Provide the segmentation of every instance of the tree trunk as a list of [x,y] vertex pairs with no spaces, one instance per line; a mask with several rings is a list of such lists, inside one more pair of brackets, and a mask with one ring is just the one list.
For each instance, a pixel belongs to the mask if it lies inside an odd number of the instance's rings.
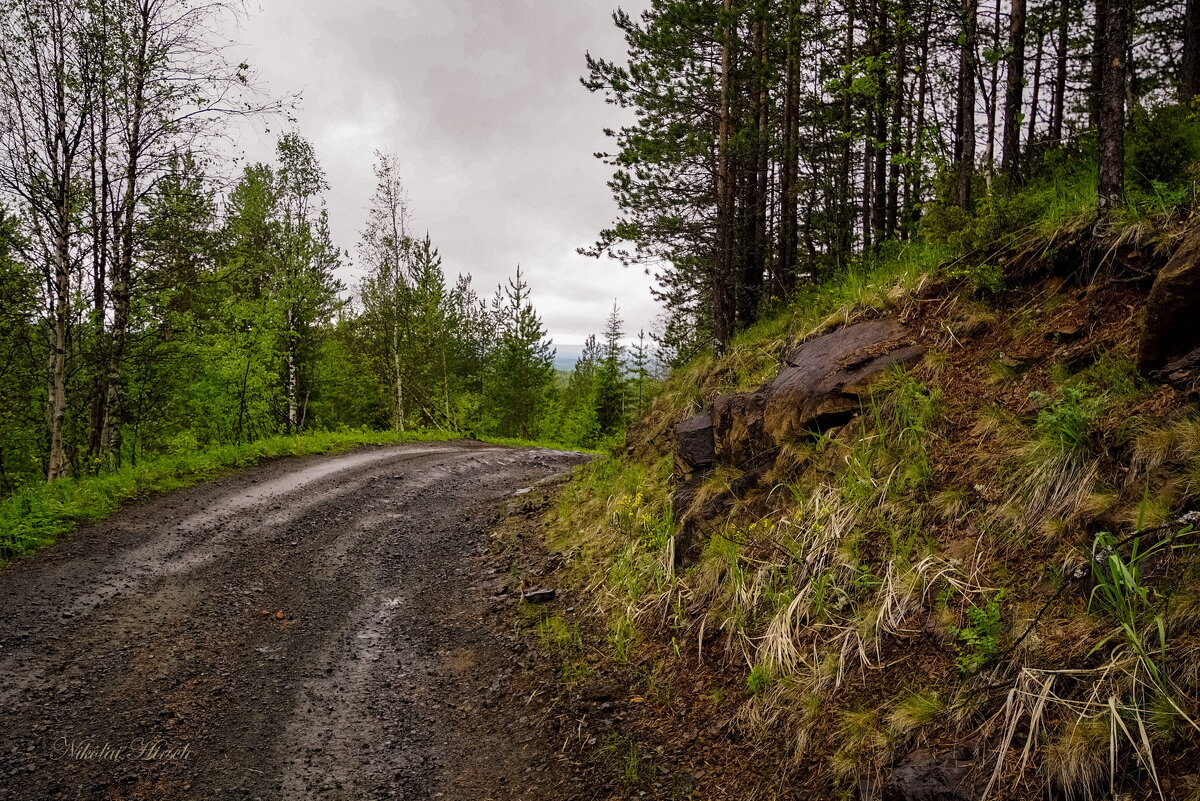
[[1098,203],[1101,216],[1109,214],[1124,198],[1124,135],[1128,35],[1131,19],[1130,0],[1109,0],[1104,28],[1103,57],[1103,75],[1099,122],[1099,164]]
[[797,191],[799,127],[800,71],[800,34],[795,5],[789,2],[788,13],[786,51],[786,84],[783,108],[783,150],[780,168],[780,208],[779,239],[775,291],[781,295],[786,295],[794,289],[796,282],[796,266],[798,246],[797,227],[798,198]]
[[864,129],[867,135],[863,145],[863,164],[861,205],[863,252],[869,251],[873,246],[873,221],[872,204],[874,197],[874,150],[871,136],[874,131],[874,116],[873,109],[868,108],[864,115]]
[[122,203],[116,221],[118,228],[115,239],[118,246],[114,267],[115,273],[112,289],[113,317],[108,354],[105,407],[102,423],[100,441],[100,455],[112,456],[113,434],[120,400],[121,376],[127,340],[133,285],[133,264],[135,248],[135,219],[138,202],[143,119],[146,104],[145,89],[150,67],[147,60],[152,8],[144,2],[139,9],[137,50],[133,66],[133,79],[128,100],[129,111],[126,158]]
[[[987,134],[986,165],[989,185],[995,173],[995,153],[997,126],[996,122],[998,114],[999,102],[999,59],[992,59],[990,67],[990,82],[985,90],[981,85],[981,91],[985,91],[987,118],[986,122]],[[992,37],[992,45],[998,52],[1000,48],[1001,20],[1001,0],[996,0],[994,15]]]
[[[1102,125],[1101,114],[1105,57],[1106,26],[1107,22],[1109,0],[1094,0],[1095,17],[1092,46],[1090,86],[1088,101],[1091,127],[1097,130]],[[1111,0],[1114,5],[1119,5],[1124,0]]]
[[1200,93],[1200,0],[1187,0],[1184,18],[1184,41],[1181,68],[1181,86],[1182,100],[1187,103]]
[[871,110],[871,125],[867,127],[869,156],[872,162],[870,172],[871,180],[866,185],[866,191],[870,193],[870,220],[873,242],[877,245],[886,237],[887,192],[888,89],[888,77],[884,68],[885,38],[887,34],[887,0],[873,0],[871,14],[874,21],[870,30],[871,52],[876,61],[876,91]]
[[69,468],[64,441],[64,428],[67,399],[66,371],[71,299],[70,272],[71,263],[67,233],[70,222],[68,195],[64,194],[60,204],[59,230],[55,232],[54,275],[52,290],[52,318],[48,380],[48,412],[49,446],[47,480],[53,481],[66,476]]
[[404,410],[404,392],[398,327],[393,325],[392,336],[392,365],[394,373],[394,430],[401,432],[405,431]]
[[753,323],[757,317],[764,280],[764,272],[767,260],[767,233],[768,117],[766,33],[766,20],[760,17],[755,26],[751,89],[754,132],[752,153],[753,167],[746,165],[745,179],[744,243],[742,249],[745,255],[741,266],[739,324],[742,328]]
[[925,141],[926,105],[928,93],[928,72],[933,2],[927,2],[922,25],[920,73],[918,79],[918,91],[915,128],[915,164],[913,168],[914,177],[912,183],[911,197],[906,204],[906,229],[911,233],[916,227],[918,206],[921,202],[924,189],[923,182],[923,165],[925,161]]
[[732,334],[734,310],[732,287],[734,202],[730,160],[730,142],[732,131],[732,49],[735,27],[733,23],[733,0],[723,0],[724,21],[721,49],[720,88],[720,104],[718,119],[716,186],[717,211],[715,253],[712,286],[713,324],[714,346],[718,354],[723,354]]
[[963,0],[962,32],[959,56],[959,68],[957,92],[957,118],[955,150],[955,158],[957,165],[957,202],[960,207],[967,209],[971,207],[972,185],[975,163],[975,87],[974,89],[977,0]]
[[1009,35],[1009,56],[1006,82],[1005,109],[1002,149],[1002,170],[1012,184],[1017,181],[1019,172],[1020,144],[1020,117],[1023,105],[1024,72],[1025,62],[1026,0],[1011,0]]
[[1027,150],[1033,147],[1037,132],[1037,123],[1042,81],[1042,69],[1045,40],[1045,31],[1038,29],[1037,34],[1037,44],[1033,72],[1033,83],[1027,133]]
[[1069,58],[1069,22],[1070,0],[1061,0],[1058,32],[1056,44],[1056,53],[1057,65],[1049,134],[1050,140],[1056,144],[1061,144],[1063,136],[1063,126],[1065,114],[1065,103]]
[[[852,139],[852,96],[848,87],[842,86],[840,135],[841,137],[840,160],[837,181],[840,211],[839,228],[839,239],[837,249],[837,264],[842,265],[848,262],[851,256],[854,224],[854,210],[851,195]],[[854,56],[854,40],[855,22],[853,2],[847,2],[847,19],[842,62],[843,66],[849,66]],[[806,237],[811,234],[806,225]]]
[[887,201],[887,218],[886,223],[887,233],[893,236],[897,233],[900,217],[899,203],[901,170],[901,152],[905,105],[905,77],[908,70],[907,51],[907,31],[909,23],[909,0],[901,0],[894,28],[895,74],[895,84],[893,88],[891,119],[890,158]]
[[297,342],[298,332],[296,324],[296,314],[294,309],[289,309],[287,315],[287,336],[285,392],[287,404],[287,425],[288,433],[293,434],[298,433],[299,425],[299,371],[297,355]]

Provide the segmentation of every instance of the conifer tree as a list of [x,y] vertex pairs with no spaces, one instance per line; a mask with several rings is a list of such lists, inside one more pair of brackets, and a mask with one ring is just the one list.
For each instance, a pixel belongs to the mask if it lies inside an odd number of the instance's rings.
[[600,432],[604,435],[612,434],[624,425],[626,418],[626,385],[623,337],[623,323],[619,309],[615,303],[607,319],[600,359],[596,369],[595,390],[595,401],[596,417]]
[[542,323],[529,298],[530,290],[518,265],[515,276],[504,287],[503,298],[497,309],[500,316],[497,343],[491,360],[486,396],[498,434],[531,439],[537,436],[550,402],[554,379],[554,351]]

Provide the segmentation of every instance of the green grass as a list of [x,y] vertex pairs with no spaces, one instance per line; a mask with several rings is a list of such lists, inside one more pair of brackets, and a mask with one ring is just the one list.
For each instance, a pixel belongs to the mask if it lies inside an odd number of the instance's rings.
[[[352,431],[314,432],[296,436],[279,436],[238,445],[227,445],[160,455],[134,465],[90,476],[63,479],[47,484],[30,484],[0,502],[0,566],[45,545],[71,531],[79,522],[99,520],[132,500],[189,486],[271,458],[332,453],[366,445],[379,445],[418,441],[448,441],[461,436],[451,431],[422,430],[404,432],[382,431]],[[557,447],[552,444],[508,439],[484,440],[506,446]]]

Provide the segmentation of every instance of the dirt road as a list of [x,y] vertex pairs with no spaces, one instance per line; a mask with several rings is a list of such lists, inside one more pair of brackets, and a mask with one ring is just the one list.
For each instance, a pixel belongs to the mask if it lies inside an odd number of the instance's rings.
[[334,457],[283,460],[138,504],[0,572],[0,799],[43,801],[54,799],[434,799],[566,798],[562,772],[529,709],[518,658],[491,608],[503,578],[487,555],[486,535],[502,503],[518,490],[581,461],[579,454],[486,446],[459,442],[377,448]]

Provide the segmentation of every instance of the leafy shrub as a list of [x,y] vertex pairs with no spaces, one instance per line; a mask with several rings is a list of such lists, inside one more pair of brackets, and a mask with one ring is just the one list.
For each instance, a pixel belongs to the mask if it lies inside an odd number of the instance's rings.
[[972,674],[989,664],[999,652],[999,637],[1002,625],[1001,606],[1004,596],[1004,591],[1000,590],[983,607],[972,606],[965,611],[969,625],[954,631],[961,644],[958,649],[959,653],[956,663],[963,674]]
[[1043,393],[1035,392],[1029,396],[1036,401],[1049,401],[1048,405],[1039,412],[1035,428],[1040,441],[1061,453],[1073,453],[1082,450],[1087,443],[1095,420],[1101,409],[1104,398],[1091,395],[1091,387],[1085,383],[1064,387],[1052,401]]
[[1186,183],[1181,187],[1181,181],[1195,162],[1200,161],[1200,121],[1197,117],[1196,109],[1183,105],[1162,106],[1151,110],[1139,105],[1132,110],[1127,130],[1126,153],[1128,178],[1136,188],[1156,195],[1178,193],[1179,189],[1187,190]]
[[1000,266],[992,263],[984,263],[975,265],[955,265],[942,270],[945,277],[954,280],[964,280],[976,293],[995,295],[1003,291],[1005,278],[1003,270]]

